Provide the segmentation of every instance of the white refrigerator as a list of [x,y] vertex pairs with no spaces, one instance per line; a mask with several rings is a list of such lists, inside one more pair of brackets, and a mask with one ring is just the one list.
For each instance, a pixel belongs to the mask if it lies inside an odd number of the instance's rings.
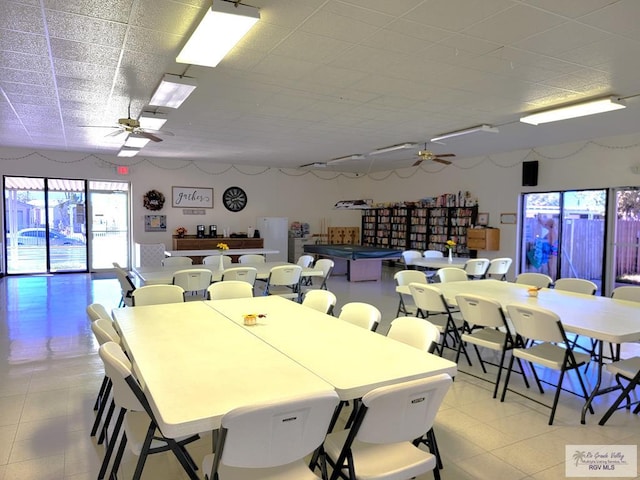
[[288,250],[288,218],[284,217],[258,217],[256,223],[256,227],[264,241],[264,248],[269,249],[278,250],[279,254],[271,254],[267,255],[267,261],[279,261],[286,262]]

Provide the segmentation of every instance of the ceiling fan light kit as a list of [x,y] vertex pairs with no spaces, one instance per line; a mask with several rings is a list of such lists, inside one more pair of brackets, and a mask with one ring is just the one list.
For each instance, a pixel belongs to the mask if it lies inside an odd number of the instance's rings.
[[259,8],[225,1],[214,1],[197,27],[181,51],[176,58],[175,62],[210,67],[215,67],[240,40],[253,26],[260,18]]
[[153,95],[150,101],[150,105],[155,106],[174,108],[179,108],[182,104],[196,88],[197,84],[195,78],[169,74],[165,74]]
[[479,132],[493,133],[497,133],[500,131],[496,128],[486,124],[485,124],[465,129],[442,134],[429,140],[432,142],[436,142],[447,139],[451,138]]
[[597,99],[571,105],[564,106],[524,116],[520,118],[520,122],[536,125],[562,120],[574,118],[621,109],[626,108],[626,105],[617,97],[612,96],[610,97]]

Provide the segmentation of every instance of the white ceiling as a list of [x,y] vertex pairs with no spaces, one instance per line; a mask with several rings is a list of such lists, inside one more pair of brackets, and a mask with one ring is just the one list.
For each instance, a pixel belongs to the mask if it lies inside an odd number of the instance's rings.
[[[169,119],[163,129],[174,133],[159,143],[149,143],[140,156],[276,167],[296,167],[405,142],[425,142],[438,134],[483,124],[500,127],[498,134],[478,133],[428,146],[434,153],[454,153],[458,162],[467,157],[639,131],[640,121],[640,79],[640,0],[244,0],[261,10],[261,21],[215,69],[175,63],[175,57],[210,2],[205,0],[0,0],[0,145],[112,154],[124,143],[124,135],[104,137],[113,130],[86,126],[111,126],[127,114],[128,104],[135,119],[145,107],[164,73],[195,76],[199,87],[180,109],[165,109]],[[521,113],[608,94],[626,98],[626,110],[535,127],[518,122]],[[370,157],[329,167],[353,171],[372,171],[410,166],[417,150]]]

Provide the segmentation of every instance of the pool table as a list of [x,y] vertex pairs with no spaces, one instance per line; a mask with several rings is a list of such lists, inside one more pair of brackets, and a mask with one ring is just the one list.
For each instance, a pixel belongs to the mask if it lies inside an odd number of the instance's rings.
[[382,260],[389,259],[397,259],[402,257],[402,250],[366,246],[342,244],[311,244],[303,246],[305,253],[310,253],[320,257],[331,258],[335,264],[333,274],[346,274],[349,281],[353,282],[375,280],[380,280],[382,268]]

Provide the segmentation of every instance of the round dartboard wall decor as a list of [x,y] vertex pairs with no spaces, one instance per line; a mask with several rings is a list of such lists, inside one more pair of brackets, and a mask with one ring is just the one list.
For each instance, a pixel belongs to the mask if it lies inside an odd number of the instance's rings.
[[223,203],[226,208],[230,211],[234,212],[238,212],[245,208],[247,201],[247,196],[245,192],[242,188],[235,186],[226,189],[222,197]]
[[156,190],[150,190],[144,195],[143,200],[143,204],[146,209],[154,211],[161,210],[165,202],[165,196],[160,192]]

